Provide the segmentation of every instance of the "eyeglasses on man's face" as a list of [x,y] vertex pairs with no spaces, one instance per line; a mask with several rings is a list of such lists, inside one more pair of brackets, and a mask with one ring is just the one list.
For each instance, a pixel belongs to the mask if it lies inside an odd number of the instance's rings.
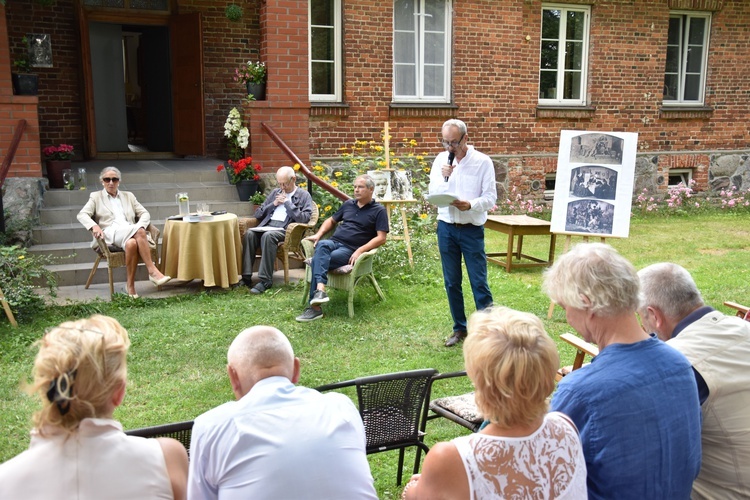
[[101,179],[103,183],[108,183],[113,182],[111,183],[116,183],[120,181],[120,179],[116,177],[105,177]]
[[451,148],[456,148],[460,145],[464,138],[463,134],[460,139],[456,141],[450,141],[442,140],[440,141],[443,147],[446,148],[453,147]]

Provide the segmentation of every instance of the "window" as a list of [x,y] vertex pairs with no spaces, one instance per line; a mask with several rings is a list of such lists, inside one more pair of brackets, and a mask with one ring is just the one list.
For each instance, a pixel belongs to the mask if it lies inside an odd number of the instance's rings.
[[450,102],[450,22],[451,4],[450,0],[394,0],[394,101],[446,102]]
[[710,13],[671,13],[669,21],[663,103],[686,104],[703,104],[708,47],[708,43],[710,20]]
[[341,66],[342,56],[340,0],[315,0],[309,2],[309,18],[310,22],[309,37],[310,56],[309,54],[310,96],[310,101],[338,102],[342,101],[341,88]]
[[546,200],[554,200],[554,195],[556,184],[556,173],[550,173],[545,175],[544,198]]
[[677,185],[681,183],[685,186],[690,186],[690,182],[692,179],[692,169],[671,169],[668,173],[668,187],[677,187]]
[[590,9],[586,6],[572,6],[546,5],[542,8],[542,33],[540,63],[539,104],[553,105],[557,104],[574,105],[582,105],[586,103],[586,88]]

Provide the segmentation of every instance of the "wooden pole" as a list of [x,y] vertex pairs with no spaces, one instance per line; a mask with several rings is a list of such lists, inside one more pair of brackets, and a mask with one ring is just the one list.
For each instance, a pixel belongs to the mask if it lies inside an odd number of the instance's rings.
[[385,169],[390,169],[389,134],[389,123],[387,120],[384,124],[384,137],[385,159]]

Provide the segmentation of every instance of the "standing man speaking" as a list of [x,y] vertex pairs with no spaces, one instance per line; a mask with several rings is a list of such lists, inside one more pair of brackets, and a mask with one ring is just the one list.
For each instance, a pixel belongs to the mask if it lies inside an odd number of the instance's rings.
[[446,347],[454,346],[466,337],[466,315],[463,301],[461,260],[464,259],[477,311],[486,308],[493,302],[487,279],[487,264],[484,241],[484,224],[487,219],[487,211],[495,205],[497,196],[493,161],[487,156],[468,145],[467,126],[462,120],[450,119],[442,125],[442,144],[446,151],[438,154],[433,164],[430,175],[429,194],[451,194],[457,198],[448,205],[439,207],[437,235],[444,277],[444,281],[453,322],[453,333],[445,343]]

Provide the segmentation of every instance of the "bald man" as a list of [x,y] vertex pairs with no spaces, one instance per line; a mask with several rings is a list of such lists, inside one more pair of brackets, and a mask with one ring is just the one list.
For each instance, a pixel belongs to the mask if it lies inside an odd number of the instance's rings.
[[226,403],[196,418],[192,433],[188,499],[248,499],[377,499],[366,455],[364,426],[356,408],[348,397],[337,393],[322,394],[314,390],[295,385],[299,378],[300,365],[287,338],[278,329],[268,326],[257,326],[241,331],[229,347],[227,370],[236,401]]
[[[290,223],[301,223],[306,224],[311,220],[313,202],[311,196],[307,191],[297,188],[296,183],[296,174],[293,168],[288,166],[282,166],[276,173],[277,188],[273,189],[264,202],[255,212],[253,216],[260,221],[256,228],[249,228],[243,238],[242,280],[245,285],[250,288],[256,253],[259,245],[261,249],[261,260],[258,271],[259,282],[249,290],[254,294],[261,294],[272,287],[274,266],[279,243],[285,239],[285,230]],[[278,230],[268,230],[268,228],[278,228]]]

